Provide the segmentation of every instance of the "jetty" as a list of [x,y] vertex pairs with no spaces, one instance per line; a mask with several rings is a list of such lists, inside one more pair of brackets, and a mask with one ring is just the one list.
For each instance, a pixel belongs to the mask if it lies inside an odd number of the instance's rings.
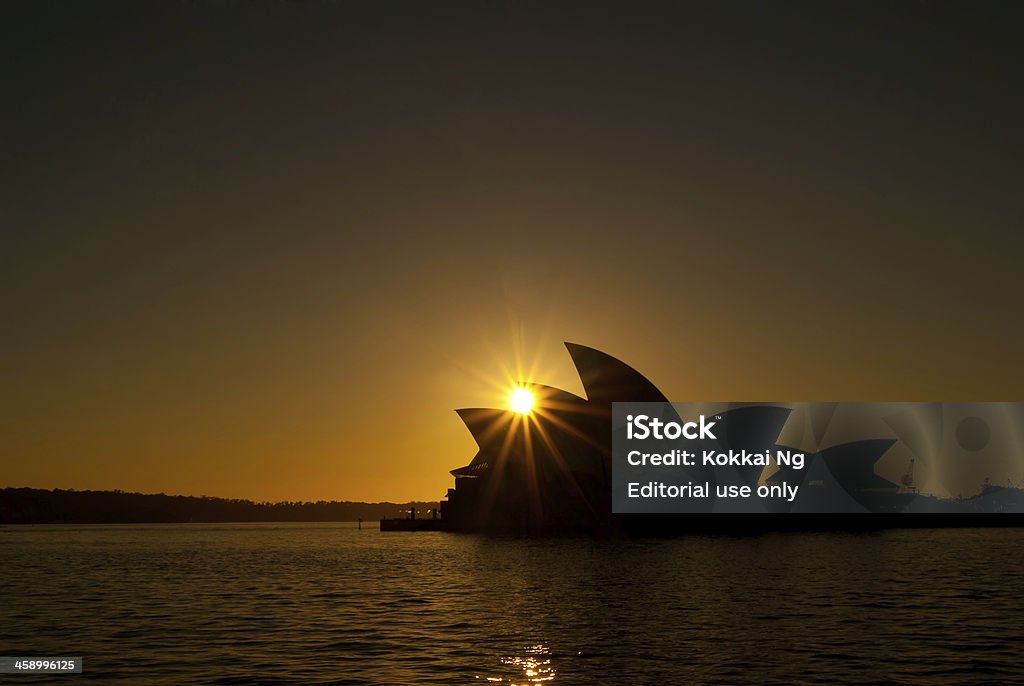
[[390,519],[384,516],[380,521],[380,531],[384,532],[403,531],[409,532],[430,531],[439,531],[444,530],[443,521],[438,515],[438,511],[435,507],[429,510],[431,516],[427,518],[416,519],[416,507],[410,507],[408,518],[396,518]]

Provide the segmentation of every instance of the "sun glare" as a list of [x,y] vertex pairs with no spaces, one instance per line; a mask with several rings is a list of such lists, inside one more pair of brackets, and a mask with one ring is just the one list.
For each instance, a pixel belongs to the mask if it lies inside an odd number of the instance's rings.
[[510,395],[510,403],[511,409],[520,414],[529,414],[534,406],[534,396],[530,391],[524,388],[515,388]]

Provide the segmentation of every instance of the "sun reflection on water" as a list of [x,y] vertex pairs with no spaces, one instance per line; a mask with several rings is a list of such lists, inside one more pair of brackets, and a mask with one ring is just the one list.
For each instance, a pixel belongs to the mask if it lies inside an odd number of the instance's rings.
[[552,664],[550,648],[542,643],[523,648],[523,656],[509,656],[501,658],[501,663],[516,670],[522,670],[522,676],[513,677],[491,676],[476,678],[493,683],[508,683],[514,686],[519,685],[553,682],[556,676],[556,670]]

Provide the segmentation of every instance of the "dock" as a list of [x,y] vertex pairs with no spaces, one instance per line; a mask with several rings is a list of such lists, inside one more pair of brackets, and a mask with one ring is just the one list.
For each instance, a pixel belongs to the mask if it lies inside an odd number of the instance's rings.
[[416,508],[409,509],[409,517],[405,518],[387,518],[385,517],[380,520],[380,531],[384,532],[399,531],[419,532],[420,531],[440,531],[445,530],[443,519],[440,518],[436,509],[430,510],[431,518],[416,519]]

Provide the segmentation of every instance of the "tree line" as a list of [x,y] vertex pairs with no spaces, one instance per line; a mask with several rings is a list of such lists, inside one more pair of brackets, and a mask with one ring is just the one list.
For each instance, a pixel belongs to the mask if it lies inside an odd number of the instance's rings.
[[16,488],[1,488],[0,493],[0,524],[76,523],[163,523],[186,522],[292,522],[369,520],[407,517],[410,506],[417,508],[417,517],[429,516],[428,510],[439,507],[437,502],[375,503],[344,501],[317,501],[257,502],[249,500],[211,497],[131,493],[118,490],[110,491]]

